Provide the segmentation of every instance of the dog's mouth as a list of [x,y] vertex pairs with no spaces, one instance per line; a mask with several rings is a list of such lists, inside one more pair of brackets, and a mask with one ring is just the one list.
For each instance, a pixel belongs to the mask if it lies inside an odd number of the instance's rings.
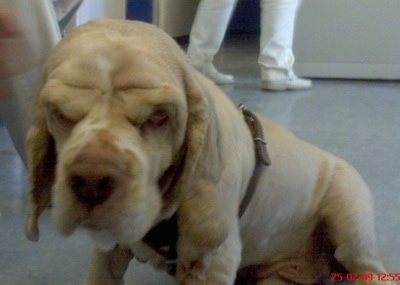
[[84,209],[84,207],[76,207],[76,213],[81,212],[78,216],[68,218],[64,217],[53,217],[53,221],[59,233],[63,235],[68,236],[78,231],[82,231],[88,234],[99,248],[106,250],[110,249],[118,243],[121,244],[130,244],[141,240],[147,233],[150,230],[151,226],[134,218],[130,219],[118,218],[124,215],[123,211],[119,213],[117,218],[107,217],[106,213],[96,208],[90,212]]
[[144,239],[151,230],[151,225],[144,227],[139,226],[135,227],[134,226],[129,229],[123,228],[122,231],[120,227],[111,228],[102,224],[96,223],[92,221],[85,221],[78,227],[88,233],[98,247],[102,249],[110,249],[118,243],[119,244],[130,245],[135,243]]
[[[108,249],[117,243],[124,244],[131,244],[140,241],[150,230],[158,218],[162,209],[162,203],[160,195],[151,195],[145,198],[142,195],[148,196],[151,191],[147,191],[135,189],[125,189],[120,191],[117,191],[104,202],[95,206],[89,207],[78,199],[73,191],[61,191],[54,196],[56,202],[52,210],[52,221],[57,231],[62,235],[69,236],[78,231],[83,231],[89,234],[100,248],[107,248]],[[143,194],[136,194],[140,192]]]

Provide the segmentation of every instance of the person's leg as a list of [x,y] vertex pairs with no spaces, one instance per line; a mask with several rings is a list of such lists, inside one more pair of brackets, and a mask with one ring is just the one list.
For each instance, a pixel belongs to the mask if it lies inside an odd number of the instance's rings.
[[226,75],[218,72],[212,64],[213,60],[221,45],[228,25],[237,2],[237,0],[202,0],[199,4],[194,22],[191,30],[187,54],[190,65],[191,64],[196,68],[218,84],[227,84],[234,83],[234,77],[231,75]]
[[311,88],[312,84],[310,80],[298,78],[293,72],[294,56],[292,50],[292,46],[296,16],[298,8],[301,0],[261,0],[261,26],[260,49],[259,63],[261,68],[262,88],[272,90],[284,90],[289,89],[298,90]]

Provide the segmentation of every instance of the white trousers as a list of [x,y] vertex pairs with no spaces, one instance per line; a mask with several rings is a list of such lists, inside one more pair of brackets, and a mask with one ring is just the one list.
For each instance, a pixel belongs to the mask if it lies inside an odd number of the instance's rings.
[[[258,62],[261,68],[261,76],[263,80],[277,80],[284,79],[293,74],[292,68],[294,63],[294,56],[292,50],[295,23],[297,11],[300,4],[301,0],[260,0],[261,10],[261,24],[260,47],[260,53]],[[200,70],[212,62],[221,45],[230,20],[238,0],[201,0],[199,4],[193,26],[190,35],[190,41],[187,53],[189,62]]]

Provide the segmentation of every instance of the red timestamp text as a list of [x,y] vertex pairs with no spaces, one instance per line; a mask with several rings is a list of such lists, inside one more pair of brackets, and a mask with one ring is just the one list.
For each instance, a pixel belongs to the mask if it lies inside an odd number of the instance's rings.
[[354,273],[332,273],[330,277],[330,280],[334,282],[353,282],[357,280],[366,281],[364,282],[372,281],[391,282],[396,281],[400,281],[400,272],[398,273],[364,273],[360,274]]

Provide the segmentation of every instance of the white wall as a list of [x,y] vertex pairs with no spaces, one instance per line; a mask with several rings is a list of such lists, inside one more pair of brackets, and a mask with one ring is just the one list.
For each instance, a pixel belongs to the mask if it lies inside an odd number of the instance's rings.
[[96,18],[103,17],[107,17],[119,19],[125,19],[126,7],[125,0],[83,0],[83,2],[77,13],[76,18],[77,25],[80,25],[89,21]]
[[125,19],[126,17],[126,1],[124,0],[106,0],[105,3],[105,15],[108,17],[116,19]]
[[299,12],[294,43],[294,51],[296,58],[295,70],[300,76],[319,77],[385,79],[400,79],[400,58],[399,54],[400,42],[400,0],[304,0]]

